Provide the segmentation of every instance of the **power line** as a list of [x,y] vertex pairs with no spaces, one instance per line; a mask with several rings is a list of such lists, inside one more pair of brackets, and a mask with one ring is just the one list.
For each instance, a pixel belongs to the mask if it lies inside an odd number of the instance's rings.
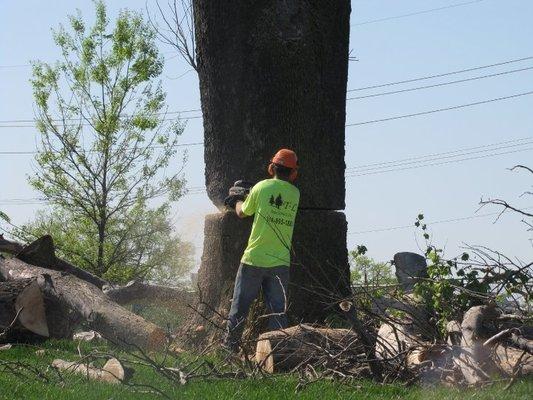
[[[357,126],[389,121],[406,118],[425,115],[446,111],[454,110],[489,103],[516,98],[528,95],[533,94],[533,90],[528,92],[520,93],[512,95],[480,101],[466,104],[453,106],[437,109],[414,113],[396,116],[373,120],[358,122],[344,125],[347,127]],[[26,125],[20,126],[14,125],[0,125],[0,128],[17,127],[31,128],[33,126]],[[185,118],[182,120],[187,120],[191,119],[202,118],[202,116],[192,117]]]
[[[438,162],[434,162],[424,165],[422,161],[420,165],[398,168],[394,168],[363,173],[348,174],[345,178],[379,174],[390,172],[395,172],[405,170],[431,166],[442,165],[472,160],[480,159],[502,155],[511,154],[519,152],[533,150],[533,147],[528,148],[496,153],[473,157],[464,158],[457,160]],[[41,204],[48,201],[41,198],[15,198],[13,199],[0,199],[0,205],[26,205]],[[199,186],[194,187],[188,187],[185,196],[189,195],[206,193],[206,188]],[[531,144],[530,142],[525,144]]]
[[428,154],[424,155],[389,161],[374,163],[367,164],[363,164],[348,168],[346,169],[358,169],[368,167],[390,164],[394,164],[400,162],[415,160],[432,157],[451,154],[460,152],[473,150],[485,148],[494,146],[520,142],[528,140],[533,139],[533,137],[528,137],[524,138],[521,138],[500,142],[471,147],[463,148],[445,152]]
[[526,71],[533,69],[533,66],[529,67],[507,71],[475,77],[452,81],[429,85],[416,87],[393,91],[384,92],[367,95],[352,97],[345,99],[348,101],[352,100],[356,100],[389,95],[431,88],[445,86],[453,84],[461,83],[483,79],[493,77],[501,76],[513,73]]
[[426,111],[416,113],[408,114],[385,118],[354,123],[349,124],[345,125],[346,127],[357,126],[389,121],[406,118],[412,117],[453,110],[474,106],[499,101],[515,98],[528,95],[533,94],[533,90],[528,92],[520,93],[512,95],[480,101],[472,103],[448,107]]
[[[154,113],[154,115],[165,115],[180,114],[185,113],[198,112],[202,110],[200,109],[192,109],[188,110],[180,110],[176,111],[162,112]],[[0,124],[3,123],[33,123],[36,121],[33,119],[19,119],[17,120],[0,120]],[[73,118],[59,119],[55,118],[57,119],[50,119],[50,121],[54,122],[73,121],[81,121],[84,119],[80,118]],[[125,118],[129,117],[129,115],[124,115],[123,118]]]
[[[37,151],[0,151],[0,155],[34,155],[40,153]],[[191,143],[187,143],[179,144],[179,143],[173,146],[174,147],[188,147],[193,146],[202,145],[205,143],[203,142],[193,142]],[[156,149],[160,149],[167,148],[167,146],[155,145],[153,146],[147,146],[150,148]],[[91,153],[94,152],[98,152],[95,150],[88,150],[87,152]]]
[[461,73],[474,71],[482,69],[490,68],[503,65],[520,62],[533,59],[533,56],[529,56],[527,57],[519,58],[491,64],[474,67],[443,73],[426,76],[398,81],[391,82],[352,89],[347,90],[347,92],[359,91],[363,90],[372,89],[390,86],[407,83],[436,78],[453,75]]
[[428,9],[410,13],[393,16],[385,17],[377,19],[370,20],[354,24],[354,26],[358,26],[387,21],[390,20],[408,17],[423,14],[445,10],[462,6],[470,5],[476,3],[481,2],[485,0],[474,0],[465,2],[452,4],[445,6],[436,8]]
[[[491,216],[497,216],[501,214],[501,211],[492,213],[480,214],[464,217],[445,219],[432,222],[425,222],[426,225],[433,225],[446,223],[457,222],[479,218],[483,218]],[[347,235],[357,235],[362,234],[382,232],[413,228],[415,227],[414,223],[412,224],[392,227],[388,227],[369,230],[348,232]],[[533,208],[532,206],[522,208],[523,210],[527,210]]]
[[[202,116],[191,116],[193,117],[179,118],[165,118],[161,119],[161,122],[170,121],[179,121],[177,120],[183,121],[187,120],[200,119],[204,117]],[[0,125],[0,128],[35,128],[36,126],[35,124],[29,125],[30,124],[27,124],[23,125]],[[77,124],[73,123],[74,124],[63,124],[61,125],[68,127],[85,126],[89,126],[92,124],[86,123],[81,123]]]
[[463,158],[464,159],[445,161],[432,163],[398,168],[394,168],[386,170],[381,170],[362,173],[358,173],[346,175],[346,178],[373,175],[385,173],[401,171],[420,168],[425,167],[442,165],[455,163],[486,158],[503,155],[512,154],[520,152],[529,151],[533,150],[533,146],[528,148],[515,150],[479,156]]
[[[19,205],[36,205],[47,204],[50,202],[44,198],[33,197],[35,198],[20,198],[4,199],[0,199],[0,206]],[[193,195],[206,193],[206,188],[198,186],[196,187],[190,187],[186,188],[187,192],[183,196]]]
[[491,145],[479,146],[469,149],[461,149],[443,153],[436,153],[436,155],[430,155],[408,158],[408,159],[377,163],[363,167],[355,167],[347,168],[346,171],[358,173],[385,169],[399,167],[412,164],[423,164],[440,160],[452,158],[463,157],[469,155],[490,152],[529,145],[533,145],[533,141],[516,140],[514,141],[502,142],[508,144],[497,145],[495,144]]

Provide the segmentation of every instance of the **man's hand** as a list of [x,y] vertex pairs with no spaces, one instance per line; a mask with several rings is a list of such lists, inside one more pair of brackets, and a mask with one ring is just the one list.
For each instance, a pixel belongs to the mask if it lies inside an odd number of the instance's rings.
[[244,180],[240,180],[235,182],[233,186],[229,190],[229,194],[224,201],[225,205],[230,208],[235,209],[237,202],[244,202],[250,191],[253,186],[253,183]]

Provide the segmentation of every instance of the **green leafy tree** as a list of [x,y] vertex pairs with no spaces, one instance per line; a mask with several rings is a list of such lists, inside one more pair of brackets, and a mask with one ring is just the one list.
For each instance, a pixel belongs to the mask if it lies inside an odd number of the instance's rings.
[[352,285],[357,285],[373,287],[397,283],[397,281],[393,273],[390,263],[382,262],[378,262],[371,258],[362,254],[361,254],[357,250],[350,252],[351,276],[351,281]]
[[[140,208],[132,212],[143,214],[133,218],[140,222],[133,226],[127,241],[121,241],[119,236],[111,236],[108,242],[110,267],[104,276],[108,279],[115,282],[126,282],[133,279],[146,280],[155,283],[174,286],[178,283],[179,278],[187,274],[194,266],[194,249],[191,243],[182,241],[173,231],[167,209],[162,212],[158,209],[152,210]],[[51,213],[40,211],[34,221],[12,232],[23,241],[28,242],[38,237],[48,234],[52,236],[59,256],[67,258],[76,265],[84,269],[91,270],[94,265],[94,260],[91,255],[97,245],[97,241],[90,223],[85,219],[73,220],[68,212],[56,210]]]
[[[68,29],[62,26],[52,34],[63,57],[54,64],[34,62],[32,82],[36,109],[36,121],[40,136],[40,146],[36,157],[37,169],[29,181],[53,206],[56,223],[67,224],[69,236],[65,238],[65,246],[79,253],[86,261],[83,265],[98,275],[120,276],[121,281],[135,256],[141,264],[153,259],[140,250],[139,242],[152,244],[167,232],[166,228],[169,202],[177,200],[184,192],[184,181],[181,174],[182,168],[170,168],[176,173],[166,174],[170,161],[174,159],[178,138],[184,129],[180,121],[169,121],[165,114],[165,96],[158,78],[162,72],[163,62],[155,43],[155,33],[139,14],[122,10],[112,27],[109,21],[104,3],[98,0],[95,4],[96,16],[93,26],[87,26],[80,13],[70,17]],[[151,200],[158,197],[158,207],[151,207]],[[129,255],[130,249],[138,249]]]

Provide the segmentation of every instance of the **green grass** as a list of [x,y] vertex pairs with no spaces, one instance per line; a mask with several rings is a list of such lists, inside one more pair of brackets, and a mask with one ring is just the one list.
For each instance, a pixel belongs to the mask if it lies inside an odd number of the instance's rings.
[[[262,399],[319,399],[323,400],[338,399],[366,399],[373,400],[384,399],[441,400],[491,399],[504,400],[531,399],[533,392],[533,379],[519,381],[508,390],[504,390],[504,383],[483,389],[464,389],[405,387],[398,385],[377,385],[367,381],[361,381],[351,385],[345,385],[326,381],[311,384],[296,394],[297,376],[281,375],[261,379],[193,381],[183,386],[171,384],[148,367],[132,365],[135,369],[135,374],[131,382],[135,384],[148,384],[163,391],[173,399],[240,399],[245,400]],[[89,381],[79,376],[65,375],[63,384],[49,366],[54,358],[77,360],[77,346],[74,342],[50,340],[40,347],[30,346],[14,346],[12,349],[0,352],[0,364],[4,361],[20,361],[31,365],[51,379],[49,383],[36,379],[34,374],[26,373],[19,369],[15,371],[26,376],[18,376],[0,367],[0,399],[74,399],[78,400],[93,399],[163,399],[163,397],[147,393],[134,393],[132,388],[124,385],[113,385]],[[81,347],[82,354],[95,348],[83,343]],[[44,356],[36,356],[35,351],[40,348],[46,349]],[[98,350],[107,351],[106,346],[101,346]]]

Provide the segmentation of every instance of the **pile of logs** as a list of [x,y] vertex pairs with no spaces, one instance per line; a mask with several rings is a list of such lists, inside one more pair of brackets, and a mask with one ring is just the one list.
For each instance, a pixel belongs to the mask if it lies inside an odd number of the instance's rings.
[[48,337],[71,338],[75,329],[82,324],[99,333],[109,341],[122,346],[146,349],[161,349],[167,341],[167,335],[163,329],[126,309],[123,305],[148,299],[150,302],[182,307],[188,299],[187,294],[179,290],[135,282],[122,287],[113,287],[103,280],[56,257],[52,237],[44,236],[25,247],[0,237],[0,251],[15,254],[10,258],[0,258],[0,296],[0,342],[25,338],[35,340]]

